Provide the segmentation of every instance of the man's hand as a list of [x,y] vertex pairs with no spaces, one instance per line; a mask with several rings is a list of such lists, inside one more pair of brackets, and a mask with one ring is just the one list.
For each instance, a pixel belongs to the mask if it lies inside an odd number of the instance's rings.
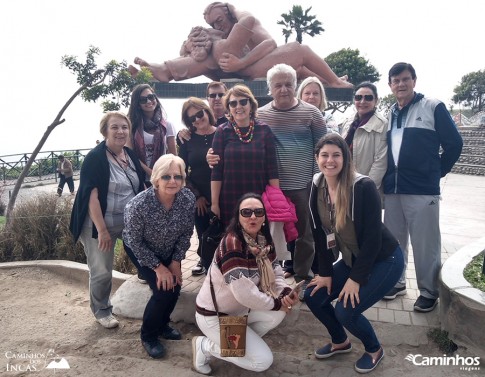
[[204,196],[200,196],[197,200],[196,202],[197,214],[198,216],[202,216],[206,214],[208,211],[209,202],[207,200]]

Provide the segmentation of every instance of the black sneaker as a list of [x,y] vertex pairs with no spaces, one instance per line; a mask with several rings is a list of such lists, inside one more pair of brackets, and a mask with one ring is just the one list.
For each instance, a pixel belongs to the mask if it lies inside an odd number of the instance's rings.
[[162,357],[166,354],[165,348],[158,340],[148,341],[143,341],[142,339],[142,344],[145,349],[149,355],[153,358],[157,359]]
[[414,305],[414,310],[420,312],[429,312],[433,310],[436,306],[438,301],[437,299],[433,299],[427,298],[421,295],[420,295],[416,301]]
[[199,258],[199,261],[197,265],[192,270],[192,275],[196,276],[200,275],[205,274],[205,270],[206,271],[202,264],[201,260]]
[[406,286],[398,288],[394,287],[383,297],[383,299],[388,300],[392,300],[396,298],[397,296],[406,295]]
[[162,331],[160,335],[163,338],[169,340],[180,340],[182,339],[182,335],[179,330],[176,329],[171,327],[168,325],[166,325],[164,329]]

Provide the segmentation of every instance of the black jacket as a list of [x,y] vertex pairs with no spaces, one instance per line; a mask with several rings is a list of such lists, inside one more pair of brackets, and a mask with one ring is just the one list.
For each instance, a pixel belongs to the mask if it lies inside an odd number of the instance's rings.
[[[107,204],[107,199],[110,175],[110,171],[108,159],[106,153],[105,140],[99,144],[87,154],[82,166],[80,174],[80,183],[71,214],[70,230],[76,243],[81,233],[84,222],[88,213],[91,192],[94,188],[98,188],[98,196],[103,216],[105,215]],[[139,181],[138,193],[144,190],[144,183],[145,175],[138,158],[131,149],[124,147],[130,158],[134,162]],[[93,223],[93,228],[92,237],[97,238],[98,233],[96,228]]]
[[[359,255],[353,258],[352,267],[349,278],[364,286],[367,282],[375,261],[383,260],[390,256],[399,244],[397,240],[385,226],[382,222],[381,205],[381,200],[375,184],[368,176],[357,175],[354,185],[350,214],[354,224],[359,250]],[[323,178],[323,173],[316,173],[313,178],[310,195],[310,213],[312,224],[312,229],[315,245],[315,253],[318,259],[318,272],[320,276],[333,276],[333,253],[327,249],[326,235],[322,227],[317,207],[318,184]]]

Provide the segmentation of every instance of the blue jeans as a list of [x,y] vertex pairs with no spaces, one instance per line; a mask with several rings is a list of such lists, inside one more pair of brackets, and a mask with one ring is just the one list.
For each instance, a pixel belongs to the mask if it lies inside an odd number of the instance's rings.
[[[144,341],[151,341],[156,340],[170,320],[170,316],[174,309],[178,300],[181,288],[179,284],[172,290],[165,291],[162,289],[158,289],[156,281],[156,273],[151,268],[140,265],[132,250],[124,243],[124,250],[137,268],[150,287],[153,293],[147,304],[144,312],[141,330],[141,339]],[[172,260],[167,261],[159,260],[167,268]]]
[[349,299],[345,309],[342,302],[336,302],[335,309],[332,305],[332,301],[336,299],[341,291],[350,275],[351,269],[341,260],[334,264],[334,271],[331,294],[328,296],[326,287],[319,289],[312,297],[310,294],[314,287],[308,287],[305,292],[305,302],[316,317],[327,329],[334,344],[346,342],[347,336],[344,327],[357,338],[361,340],[367,352],[377,352],[381,347],[372,326],[362,313],[382,298],[396,283],[399,279],[404,267],[403,254],[399,245],[390,257],[384,260],[375,262],[370,274],[367,284],[360,287],[359,294],[360,303],[353,309]]

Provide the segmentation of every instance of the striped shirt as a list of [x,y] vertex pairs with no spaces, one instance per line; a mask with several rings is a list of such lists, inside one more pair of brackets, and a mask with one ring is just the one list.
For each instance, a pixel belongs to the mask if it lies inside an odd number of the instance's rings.
[[273,107],[271,102],[264,106],[258,109],[258,119],[269,125],[276,139],[276,147],[280,184],[281,190],[298,190],[306,188],[308,183],[312,178],[314,173],[318,172],[314,156],[314,147],[319,139],[326,134],[326,128],[325,121],[320,110],[314,106],[299,100],[296,106],[287,110],[279,110]]

